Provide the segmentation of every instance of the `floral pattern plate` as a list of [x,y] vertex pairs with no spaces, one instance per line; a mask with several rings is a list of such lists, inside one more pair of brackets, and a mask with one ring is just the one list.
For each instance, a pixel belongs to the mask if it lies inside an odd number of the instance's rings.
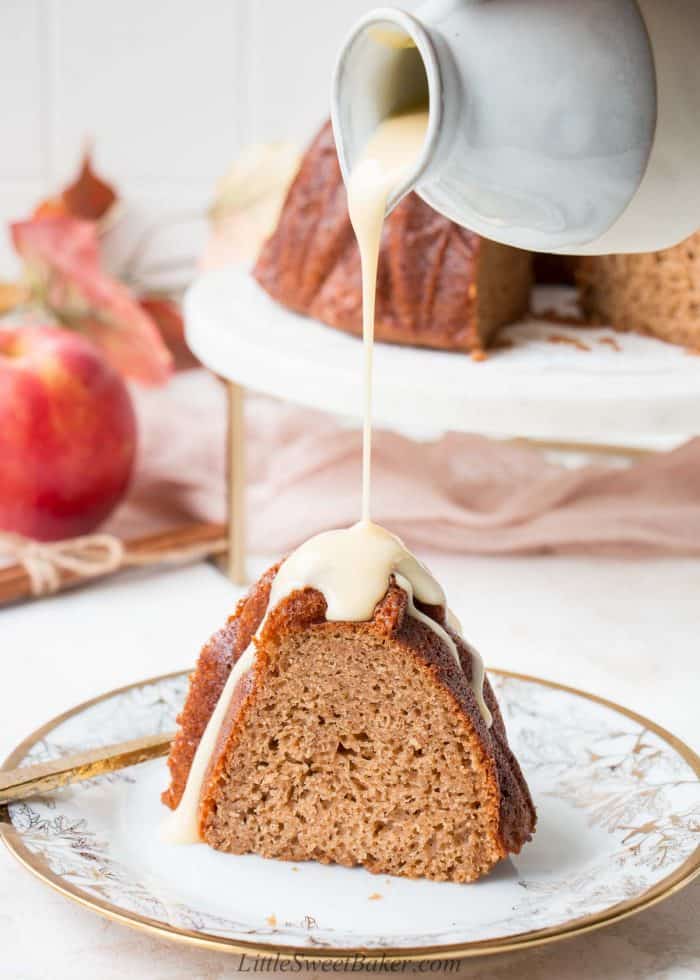
[[[42,798],[0,809],[0,832],[13,854],[41,879],[82,904],[126,924],[199,945],[268,956],[416,959],[459,957],[535,945],[603,926],[654,904],[689,882],[700,870],[700,757],[653,723],[608,702],[532,678],[491,671],[513,746],[531,787],[540,818],[535,838],[523,851],[476,884],[464,886],[370,875],[365,870],[290,863],[217,853],[203,845],[179,847],[160,841],[158,829],[164,812],[158,798],[168,779],[163,759],[84,782]],[[90,747],[172,729],[188,684],[185,673],[135,684],[80,706],[43,727],[14,751],[6,765],[31,764]]]

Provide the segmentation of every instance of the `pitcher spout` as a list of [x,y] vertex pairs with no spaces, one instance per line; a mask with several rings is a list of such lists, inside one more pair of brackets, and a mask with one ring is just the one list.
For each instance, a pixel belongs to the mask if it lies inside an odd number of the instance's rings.
[[346,182],[369,140],[381,122],[389,117],[420,108],[428,109],[428,125],[421,155],[400,186],[393,191],[387,203],[387,213],[391,212],[403,197],[424,179],[438,155],[440,140],[445,131],[443,124],[443,72],[435,45],[424,25],[414,16],[395,8],[380,8],[373,11],[357,24],[342,50],[334,73],[331,104],[333,129],[342,173]]

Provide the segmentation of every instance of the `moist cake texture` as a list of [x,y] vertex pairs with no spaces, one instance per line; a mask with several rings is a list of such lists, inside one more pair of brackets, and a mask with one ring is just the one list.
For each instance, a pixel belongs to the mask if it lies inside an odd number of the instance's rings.
[[576,262],[576,273],[583,313],[594,321],[610,324],[617,330],[637,332],[700,352],[700,231],[676,247],[653,253],[583,257]]
[[[422,605],[420,610],[447,629],[457,645],[461,668],[435,632],[407,613],[408,597],[393,581],[368,623],[326,622],[326,599],[313,588],[294,592],[268,613],[258,639],[255,665],[238,683],[210,762],[200,799],[199,828],[201,838],[217,849],[239,854],[249,852],[285,860],[362,865],[372,872],[462,882],[474,881],[510,852],[518,852],[534,831],[536,816],[527,786],[508,744],[504,723],[487,679],[483,693],[494,720],[488,729],[469,685],[473,660],[468,646],[448,625],[442,608]],[[170,757],[171,785],[162,798],[173,809],[180,802],[196,748],[233,665],[248,647],[265,614],[275,567],[268,571],[241,602],[226,626],[204,647],[195,670]]]

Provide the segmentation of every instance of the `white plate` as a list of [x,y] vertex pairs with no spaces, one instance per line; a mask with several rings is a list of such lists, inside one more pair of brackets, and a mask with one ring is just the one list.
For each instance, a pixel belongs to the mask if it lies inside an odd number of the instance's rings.
[[[651,723],[612,704],[534,679],[490,672],[514,746],[530,784],[540,819],[534,841],[475,885],[454,885],[376,876],[362,870],[222,855],[202,845],[179,847],[160,842],[158,828],[164,812],[158,797],[167,782],[165,760],[158,760],[5,809],[0,830],[13,853],[49,885],[95,910],[130,925],[200,945],[262,954],[428,958],[471,955],[539,944],[605,925],[655,903],[689,882],[700,871],[700,759],[689,749]],[[34,763],[80,749],[172,729],[187,686],[182,673],[135,685],[81,706],[45,726],[17,748],[6,764]]]
[[[700,357],[691,356],[681,348],[635,334],[620,334],[606,328],[567,328],[534,317],[502,331],[513,347],[493,352],[485,362],[475,363],[468,355],[377,343],[375,353],[374,416],[378,424],[426,435],[444,431],[464,431],[492,435],[513,435],[550,440],[635,443],[655,437],[678,439],[700,432]],[[250,389],[336,414],[362,417],[362,346],[358,339],[291,312],[272,300],[244,267],[233,266],[204,274],[189,290],[185,300],[187,339],[192,350],[209,369]],[[535,308],[571,312],[573,289],[548,288],[535,290]],[[553,335],[586,344],[587,350],[549,340]],[[611,339],[620,350],[608,346]]]

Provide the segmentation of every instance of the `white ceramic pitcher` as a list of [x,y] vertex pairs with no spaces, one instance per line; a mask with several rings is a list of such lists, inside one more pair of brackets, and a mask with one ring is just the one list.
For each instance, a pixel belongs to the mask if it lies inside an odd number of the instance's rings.
[[700,0],[429,0],[412,15],[393,8],[381,8],[364,17],[351,33],[339,57],[333,84],[332,115],[341,164],[346,177],[377,123],[391,113],[429,101],[429,124],[423,154],[411,177],[389,203],[389,211],[413,187],[435,210],[490,239],[533,250],[581,254],[650,251],[674,245],[700,228]]

